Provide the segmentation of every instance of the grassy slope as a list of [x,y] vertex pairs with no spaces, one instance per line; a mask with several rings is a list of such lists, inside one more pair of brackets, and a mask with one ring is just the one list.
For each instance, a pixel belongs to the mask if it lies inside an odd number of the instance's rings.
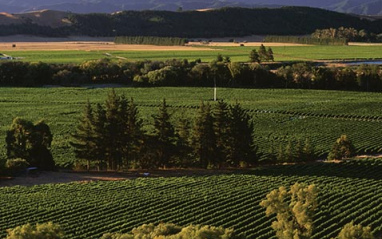
[[[363,116],[382,116],[382,109],[380,105],[382,94],[375,93],[330,91],[258,89],[218,89],[218,98],[230,103],[240,102],[244,108],[251,110],[255,124],[255,140],[260,152],[267,153],[269,148],[273,144],[277,149],[280,143],[285,144],[290,140],[310,138],[319,154],[324,154],[330,149],[335,139],[344,133],[349,135],[359,150],[364,151],[370,150],[381,151],[382,136],[377,129],[381,127],[381,120],[372,121],[368,118],[355,118]],[[0,120],[0,140],[5,138],[5,131],[11,123],[13,118],[19,116],[34,121],[44,119],[51,127],[54,138],[52,149],[56,162],[62,165],[75,160],[68,142],[87,99],[92,103],[102,103],[106,98],[109,89],[66,88],[55,88],[51,89],[37,88],[0,88],[0,106],[2,113]],[[132,96],[139,107],[140,114],[148,126],[152,121],[151,115],[156,112],[162,98],[166,98],[168,104],[173,107],[174,124],[181,115],[192,119],[197,111],[189,106],[197,107],[201,100],[208,101],[213,97],[213,90],[209,88],[118,88],[116,93],[124,93],[128,98]],[[0,155],[5,153],[5,146],[0,148]],[[267,112],[258,112],[254,110],[264,110]],[[150,126],[145,129],[151,132]]]
[[[249,52],[253,49],[258,49],[258,47],[251,47],[247,46],[243,47],[212,47],[216,51],[77,51],[73,50],[63,51],[21,51],[3,52],[6,54],[16,57],[22,57],[24,61],[36,62],[40,61],[52,63],[80,63],[87,60],[98,59],[105,57],[104,53],[110,53],[114,56],[124,57],[130,60],[143,60],[147,59],[156,60],[163,60],[176,58],[179,59],[187,59],[192,61],[199,58],[204,62],[208,62],[216,58],[217,54],[221,54],[224,56],[230,56],[232,61],[239,61],[243,62],[248,61]],[[382,46],[284,46],[272,47],[276,61],[325,60],[358,59],[366,59],[381,58],[382,54]]]
[[382,161],[365,160],[365,161],[336,164],[320,163],[322,164],[279,166],[243,172],[233,175],[155,178],[145,178],[116,182],[93,182],[89,183],[49,184],[40,186],[0,188],[0,201],[3,206],[0,210],[0,236],[4,236],[5,230],[21,224],[52,221],[62,226],[68,238],[98,238],[105,232],[127,232],[134,227],[147,223],[172,222],[180,225],[199,224],[208,224],[217,226],[232,227],[246,238],[267,239],[276,239],[270,226],[275,217],[265,217],[265,210],[259,206],[259,202],[273,189],[283,186],[288,186],[297,182],[317,185],[320,190],[318,199],[319,205],[314,218],[315,231],[312,239],[328,239],[337,235],[341,227],[352,220],[363,225],[370,225],[375,234],[381,233],[382,205],[381,189],[382,183],[380,172]]

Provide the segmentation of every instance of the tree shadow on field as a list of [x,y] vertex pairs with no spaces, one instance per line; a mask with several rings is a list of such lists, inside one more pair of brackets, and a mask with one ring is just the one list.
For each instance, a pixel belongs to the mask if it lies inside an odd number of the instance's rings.
[[377,164],[375,161],[361,160],[352,160],[352,161],[336,163],[320,162],[305,164],[286,165],[282,165],[268,166],[253,170],[251,173],[252,174],[264,176],[319,176],[353,178],[358,178],[382,180],[382,163],[380,160]]

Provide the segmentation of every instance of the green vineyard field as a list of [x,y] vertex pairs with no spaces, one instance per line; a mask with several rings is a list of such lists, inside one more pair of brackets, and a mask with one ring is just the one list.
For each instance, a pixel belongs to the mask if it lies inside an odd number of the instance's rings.
[[[173,50],[169,51],[159,50],[152,51],[146,50],[132,50],[128,51],[116,50],[69,50],[61,51],[44,50],[34,51],[28,50],[6,51],[2,51],[2,53],[16,57],[23,61],[33,62],[62,63],[81,63],[85,61],[99,59],[107,57],[105,54],[109,54],[115,57],[120,57],[134,61],[151,59],[150,60],[186,59],[193,61],[200,58],[203,62],[209,62],[215,59],[218,54],[225,56],[229,56],[233,62],[245,62],[249,61],[249,54],[252,49],[256,49],[259,47],[246,46],[242,47],[238,46],[207,46],[191,47],[195,50]],[[276,61],[311,61],[316,60],[373,59],[381,58],[382,52],[382,48],[380,45],[364,46],[312,46],[306,45],[304,46],[278,46],[272,47]],[[202,48],[207,48],[207,50],[197,50]],[[263,44],[267,47],[267,42]]]
[[[322,157],[330,150],[333,143],[342,134],[347,134],[352,140],[360,154],[382,153],[382,136],[381,132],[382,118],[382,95],[378,93],[332,91],[302,90],[264,89],[244,89],[218,88],[218,98],[230,103],[238,102],[252,114],[255,125],[255,144],[259,146],[259,153],[262,159],[266,159],[269,149],[273,146],[277,148],[281,144],[286,144],[289,140],[294,141],[309,138],[317,153]],[[53,134],[52,151],[55,160],[59,166],[69,166],[74,160],[74,153],[69,144],[70,134],[73,133],[86,101],[89,99],[92,104],[105,102],[109,89],[100,88],[0,88],[0,107],[1,111],[0,126],[0,137],[3,147],[0,147],[0,155],[5,155],[5,132],[9,127],[14,117],[21,117],[34,121],[44,119],[51,128]],[[213,105],[213,88],[178,88],[165,87],[161,88],[117,88],[116,93],[125,94],[128,98],[133,97],[139,108],[140,114],[148,132],[152,132],[152,115],[156,113],[162,99],[166,98],[173,116],[173,124],[177,123],[180,117],[194,118],[198,107],[202,100]]]
[[365,226],[369,225],[376,236],[382,235],[382,174],[382,159],[365,159],[363,160],[354,160],[342,163],[319,163],[303,165],[291,165],[260,168],[228,175],[146,178],[122,181],[57,184],[50,184],[28,187],[17,186],[0,188],[0,237],[5,237],[5,229],[28,223],[52,221],[61,225],[66,233],[66,238],[98,238],[105,232],[128,232],[134,227],[147,223],[172,222],[180,225],[205,224],[233,228],[247,239],[274,239],[275,235],[270,226],[275,217],[265,217],[265,209],[259,206],[259,202],[272,190],[281,186],[288,186],[297,182],[317,185],[320,191],[318,198],[319,205],[315,213],[314,220],[315,229],[312,239],[329,239],[337,235],[341,227],[352,220]]

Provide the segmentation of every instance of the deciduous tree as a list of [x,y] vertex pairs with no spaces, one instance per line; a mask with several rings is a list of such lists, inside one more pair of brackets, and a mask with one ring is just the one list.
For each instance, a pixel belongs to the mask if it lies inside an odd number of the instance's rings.
[[351,222],[345,225],[337,237],[337,239],[373,239],[375,238],[371,232],[371,228],[369,226],[365,227],[359,224],[358,225],[354,225],[354,223],[352,220]]
[[276,232],[277,239],[308,239],[312,235],[313,229],[313,219],[314,211],[317,206],[317,201],[318,189],[314,184],[308,186],[303,184],[295,183],[289,191],[284,187],[281,187],[272,191],[267,195],[265,200],[261,201],[260,205],[266,208],[266,216],[276,214],[277,220],[272,223],[272,227]]
[[341,137],[337,139],[332,148],[328,156],[328,159],[331,160],[335,159],[340,160],[351,157],[355,155],[355,148],[352,142],[347,136],[348,135],[341,135]]

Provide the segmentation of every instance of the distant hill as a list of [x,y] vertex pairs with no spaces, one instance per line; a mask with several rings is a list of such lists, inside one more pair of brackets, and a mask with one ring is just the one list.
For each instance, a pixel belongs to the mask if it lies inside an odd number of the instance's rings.
[[109,13],[117,11],[130,10],[163,10],[176,11],[181,8],[184,10],[192,10],[210,8],[233,7],[268,7],[291,6],[305,6],[326,9],[340,12],[367,15],[382,15],[382,0],[293,0],[179,0],[175,1],[171,0],[80,0],[16,0],[0,0],[0,11],[10,12],[14,13],[47,9],[62,11],[70,11],[76,13],[92,13],[96,12]]
[[309,34],[317,29],[345,27],[352,27],[358,29],[364,29],[370,32],[382,33],[382,20],[369,20],[365,18],[315,8],[301,7],[283,7],[274,9],[264,8],[259,9],[237,8],[227,8],[205,11],[185,11],[181,12],[161,11],[124,11],[111,14],[77,14],[47,10],[38,11],[22,14],[10,14],[4,13],[0,14],[0,35],[7,35],[24,34],[50,36],[84,35],[91,36],[114,36],[118,35],[135,36],[139,35],[146,36],[165,36],[191,38],[224,37],[273,34],[274,35],[298,35]]

